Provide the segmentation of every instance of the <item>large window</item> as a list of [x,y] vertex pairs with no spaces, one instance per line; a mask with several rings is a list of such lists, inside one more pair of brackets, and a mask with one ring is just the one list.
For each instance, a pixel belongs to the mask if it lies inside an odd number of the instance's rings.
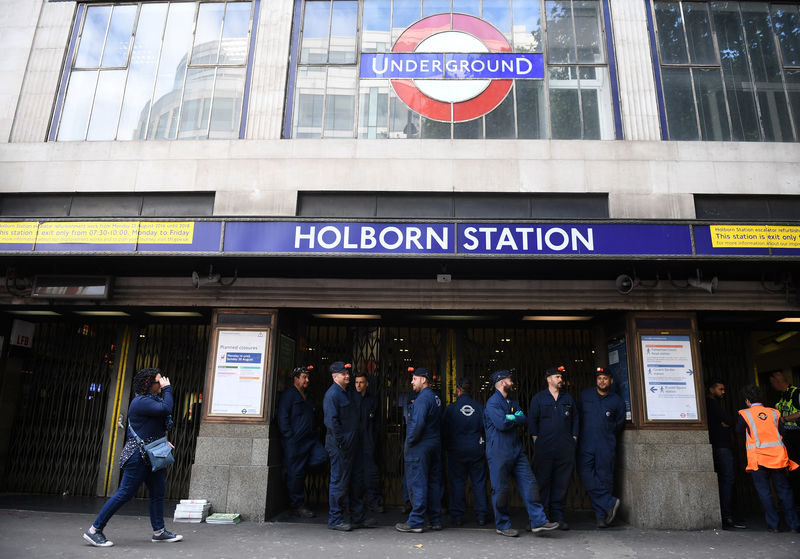
[[146,2],[127,4],[79,4],[75,32],[68,56],[68,67],[59,97],[50,136],[51,140],[227,139],[240,137],[254,7],[257,2]]
[[665,139],[679,140],[768,141],[792,142],[800,140],[800,3],[757,2],[753,1],[698,2],[654,0],[653,4],[662,94],[662,124]]
[[[294,23],[293,54],[284,130],[285,138],[529,138],[612,139],[621,135],[612,97],[613,64],[606,48],[607,23],[604,14],[606,0],[298,0]],[[543,53],[544,79],[517,79],[504,99],[488,114],[469,120],[439,120],[425,117],[410,108],[398,96],[389,79],[361,79],[360,59],[362,53],[388,53],[404,31],[422,18],[442,13],[466,14],[480,18],[501,32],[514,53]]]

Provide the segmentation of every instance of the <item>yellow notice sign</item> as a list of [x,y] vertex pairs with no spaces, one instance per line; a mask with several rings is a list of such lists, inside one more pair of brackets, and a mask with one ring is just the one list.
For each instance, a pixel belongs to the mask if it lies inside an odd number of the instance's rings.
[[138,240],[139,244],[190,244],[193,242],[194,222],[141,222],[139,229],[139,236]]
[[800,226],[747,225],[713,225],[709,227],[713,247],[722,248],[800,248]]
[[38,226],[38,222],[0,222],[0,244],[35,243]]
[[89,244],[135,244],[139,227],[139,222],[48,222],[40,224],[36,244],[70,244],[74,243]]

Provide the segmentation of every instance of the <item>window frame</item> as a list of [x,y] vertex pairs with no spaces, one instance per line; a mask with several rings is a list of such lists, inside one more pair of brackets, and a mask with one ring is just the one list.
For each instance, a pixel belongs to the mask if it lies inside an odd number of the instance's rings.
[[[740,27],[749,80],[748,87],[752,91],[758,123],[759,140],[733,139],[734,125],[730,107],[728,86],[723,62],[720,58],[719,41],[716,23],[709,0],[645,0],[647,4],[647,14],[657,95],[662,140],[669,141],[753,141],[775,143],[800,143],[800,129],[795,121],[800,122],[800,114],[791,119],[793,111],[786,78],[786,70],[800,70],[800,66],[789,65],[785,62],[781,45],[775,30],[772,12],[772,7],[776,5],[786,5],[800,8],[800,1],[782,1],[748,0],[755,3],[764,5],[781,74],[781,83],[793,137],[790,141],[770,140],[766,132],[762,104],[758,97],[758,83],[755,78],[748,41],[746,25]],[[663,63],[660,38],[656,15],[656,3],[673,2],[679,5],[681,21],[683,26],[684,45],[688,58],[690,50],[685,16],[684,3],[702,3],[705,7],[716,59],[716,65],[690,62],[684,63]],[[693,99],[697,140],[672,140],[670,132],[666,96],[664,92],[663,69],[688,69]],[[713,70],[719,73],[722,92],[725,103],[725,113],[729,134],[727,139],[704,139],[703,126],[701,122],[695,75],[697,70]],[[743,21],[742,0],[734,0],[740,21]]]
[[[526,0],[539,2],[541,22],[541,38],[545,75],[541,82],[545,116],[544,122],[540,124],[544,135],[537,139],[552,140],[552,117],[550,109],[550,69],[556,67],[575,68],[577,77],[575,81],[578,101],[581,137],[572,139],[584,140],[586,135],[580,74],[581,69],[585,67],[599,68],[608,76],[609,86],[610,115],[612,132],[604,141],[624,139],[621,114],[621,108],[609,0],[597,0],[598,16],[600,21],[599,42],[603,58],[603,62],[550,62],[547,38],[547,0]],[[360,56],[362,52],[364,1],[357,0],[356,59],[354,63],[300,63],[306,5],[316,0],[295,0],[293,13],[290,58],[284,107],[282,139],[305,139],[294,136],[294,128],[298,75],[301,68],[324,68],[326,72],[323,88],[323,98],[327,97],[328,68],[354,67],[356,72],[356,82],[354,94],[352,139],[366,139],[359,136],[361,110],[362,82],[360,75]],[[506,139],[527,139],[519,137],[519,121],[516,82],[505,100],[489,113],[473,120],[462,122],[442,122],[450,127],[449,139],[459,139],[456,130],[457,125],[479,121],[481,133],[477,139],[488,140],[493,138],[487,136],[487,118],[509,99],[512,103],[513,113],[513,135]],[[387,124],[391,127],[392,115],[392,85],[387,78],[386,83],[389,90],[387,101]],[[419,134],[426,123],[427,118],[412,110]],[[323,101],[320,136],[313,139],[325,139],[325,111],[327,103]],[[512,36],[514,35],[514,9],[512,0],[507,0]],[[570,2],[571,22],[574,35],[576,23],[573,8],[576,0],[564,0]],[[395,2],[391,2],[389,20],[390,24],[389,33],[394,32],[391,24]],[[329,14],[328,30],[330,39],[331,22]],[[396,38],[390,35],[390,46]],[[481,15],[482,19],[484,7],[481,1]],[[416,21],[428,16],[420,15]],[[397,102],[406,107],[401,99]],[[421,5],[420,14],[424,13]],[[326,0],[330,3],[336,0]],[[440,121],[430,121],[436,124]]]
[[[145,0],[115,2],[111,1],[79,0],[76,6],[69,42],[60,77],[55,101],[51,115],[46,141],[148,141],[160,140],[173,141],[180,140],[180,124],[184,107],[187,77],[190,69],[214,69],[215,75],[211,85],[211,97],[205,137],[187,139],[214,140],[211,127],[214,96],[220,70],[232,68],[243,69],[244,75],[241,108],[238,130],[232,130],[233,134],[229,139],[245,139],[255,49],[261,0],[160,0],[156,3]],[[176,4],[193,4],[195,8],[186,63],[186,68],[180,91],[180,101],[175,119],[175,138],[151,138],[151,128],[159,126],[161,120],[151,122],[154,99],[150,96],[145,138],[118,139],[125,94],[125,86],[120,97],[114,138],[106,140],[91,140],[87,137],[98,89],[96,84],[92,97],[91,107],[82,140],[59,140],[58,137],[64,115],[66,96],[74,71],[85,72],[93,71],[99,74],[104,71],[125,71],[125,85],[128,81],[131,70],[130,64],[133,54],[137,30],[143,5],[161,3],[168,5],[159,43],[157,65],[161,62],[164,46],[164,38],[169,16],[169,6]],[[218,62],[214,64],[192,63],[199,11],[201,4],[220,3],[226,10],[228,4],[233,2],[246,2],[250,4],[250,18],[245,43],[248,48],[244,62],[234,64]],[[107,6],[114,7],[136,5],[136,14],[134,18],[125,66],[102,66],[102,59],[109,27],[105,32],[99,65],[95,67],[75,67],[76,59],[90,7]],[[154,91],[158,78],[158,71],[156,68],[152,85]],[[219,33],[224,33],[224,19]],[[219,55],[222,43],[220,34]]]

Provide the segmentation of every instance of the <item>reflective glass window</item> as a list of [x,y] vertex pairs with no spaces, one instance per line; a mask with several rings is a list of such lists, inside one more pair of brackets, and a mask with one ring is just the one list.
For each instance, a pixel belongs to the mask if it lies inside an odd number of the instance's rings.
[[[354,137],[367,139],[432,138],[464,139],[525,138],[614,139],[616,135],[613,92],[606,48],[606,23],[601,0],[303,0],[297,14],[296,61],[290,71],[289,92],[293,99],[288,103],[284,131],[285,137],[300,138]],[[435,78],[397,79],[359,78],[365,71],[360,55],[391,52],[400,36],[420,19],[441,14],[449,16],[432,20],[431,28],[418,27],[416,32],[403,37],[413,47],[451,31],[450,25],[466,25],[475,42],[461,45],[448,52],[481,52],[481,48],[502,50],[506,41],[512,52],[541,54],[545,62],[544,77],[535,79],[510,79],[511,88],[494,95],[486,113],[476,118],[456,104],[479,98],[493,81],[471,77],[470,88],[462,87],[463,100],[453,101],[445,90],[451,85]],[[432,53],[445,52],[455,39],[449,36],[440,45],[419,47]],[[450,19],[450,14],[470,14],[490,24],[488,28],[465,19]],[[370,62],[373,68],[387,61],[388,57]],[[413,111],[409,106],[426,106],[428,110]],[[505,37],[497,40],[492,27]]]
[[50,138],[60,140],[131,140],[193,138],[238,138],[241,122],[254,4],[246,1],[214,2],[168,2],[164,1],[106,5],[83,5],[79,10],[78,35],[63,94],[57,104]]
[[795,73],[800,65],[800,3],[741,1],[692,2],[653,0],[664,109],[666,116],[666,137],[677,140],[682,139],[752,141],[800,141],[799,112],[796,101]]

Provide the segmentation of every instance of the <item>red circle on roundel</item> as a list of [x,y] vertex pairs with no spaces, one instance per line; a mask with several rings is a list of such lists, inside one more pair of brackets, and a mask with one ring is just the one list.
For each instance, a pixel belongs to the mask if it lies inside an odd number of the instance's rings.
[[[392,85],[399,98],[413,110],[432,120],[460,122],[474,119],[484,115],[496,108],[505,98],[512,86],[512,79],[491,80],[490,85],[476,97],[462,102],[450,103],[431,98],[418,89],[413,80],[391,80]],[[511,52],[511,48],[503,34],[489,23],[476,17],[463,14],[452,14],[446,13],[427,17],[413,24],[404,31],[393,46],[392,52],[407,53],[413,52],[421,42],[433,34],[445,31],[459,31],[473,35],[485,44],[490,52]]]

